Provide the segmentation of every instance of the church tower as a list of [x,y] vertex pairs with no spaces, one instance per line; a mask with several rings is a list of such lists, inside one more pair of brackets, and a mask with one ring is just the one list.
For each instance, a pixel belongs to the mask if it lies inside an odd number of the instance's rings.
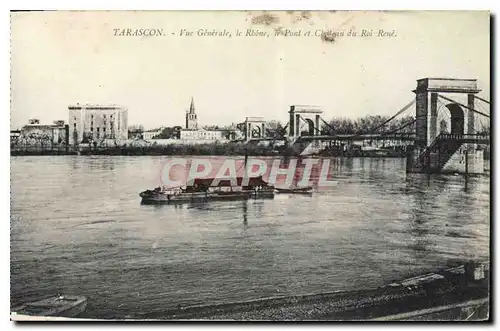
[[196,130],[198,129],[197,116],[195,112],[194,100],[192,96],[191,101],[191,102],[189,110],[186,114],[186,129],[189,130]]

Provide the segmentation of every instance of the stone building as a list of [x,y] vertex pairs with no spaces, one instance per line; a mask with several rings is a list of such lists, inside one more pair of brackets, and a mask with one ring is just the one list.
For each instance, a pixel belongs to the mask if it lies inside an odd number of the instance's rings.
[[62,120],[54,121],[53,124],[40,124],[39,119],[30,119],[28,124],[23,126],[19,131],[19,135],[17,140],[22,140],[25,144],[32,145],[40,144],[51,145],[55,145],[60,144],[67,143],[68,133],[68,127]]
[[183,140],[221,140],[226,139],[223,135],[224,132],[220,130],[207,130],[201,129],[199,130],[182,130],[180,133],[180,139]]
[[97,141],[105,139],[124,140],[128,139],[128,109],[117,105],[83,105],[77,104],[68,106],[69,112],[69,140],[72,145],[90,141]]
[[186,124],[185,129],[180,130],[179,139],[183,140],[192,141],[205,141],[203,140],[211,141],[215,141],[226,140],[226,131],[222,130],[210,130],[199,128],[197,115],[195,111],[194,99],[192,97],[190,105],[189,110],[186,114]]
[[162,133],[163,129],[164,128],[159,128],[155,129],[151,129],[143,132],[143,139],[145,140],[149,140],[157,138]]

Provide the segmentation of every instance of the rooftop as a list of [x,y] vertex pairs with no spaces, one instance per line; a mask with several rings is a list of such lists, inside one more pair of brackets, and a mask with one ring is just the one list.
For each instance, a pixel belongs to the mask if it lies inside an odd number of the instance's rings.
[[292,105],[290,108],[290,112],[299,113],[310,113],[319,114],[323,113],[320,106],[310,105]]
[[417,80],[417,88],[414,92],[426,91],[433,92],[466,93],[477,93],[481,91],[477,86],[477,79],[469,79],[447,78],[442,78],[423,78]]
[[65,124],[30,124],[26,124],[25,126],[24,124],[22,128],[27,128],[25,127],[32,128],[60,128],[65,127]]
[[264,118],[265,117],[246,117],[246,121],[249,122],[261,122],[265,121]]
[[125,109],[124,107],[116,104],[81,104],[77,103],[76,105],[69,105],[68,108],[71,109],[80,109],[84,108],[91,109]]

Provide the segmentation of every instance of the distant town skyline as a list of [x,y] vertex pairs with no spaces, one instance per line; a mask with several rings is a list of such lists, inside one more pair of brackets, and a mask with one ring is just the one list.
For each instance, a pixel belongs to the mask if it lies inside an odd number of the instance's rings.
[[[477,78],[481,97],[490,100],[490,26],[487,12],[313,12],[308,16],[273,11],[271,23],[255,20],[259,12],[154,12],[137,14],[130,12],[12,12],[11,41],[11,128],[17,128],[27,123],[30,118],[40,119],[41,123],[51,123],[55,120],[68,120],[68,106],[74,104],[117,104],[128,109],[129,124],[143,125],[146,130],[162,126],[184,126],[186,113],[194,96],[199,125],[227,125],[244,121],[246,116],[261,116],[268,120],[287,121],[289,106],[295,104],[312,104],[321,106],[325,120],[335,117],[358,117],[368,115],[392,115],[413,99],[417,79],[431,77]],[[275,37],[272,33],[281,27],[294,30],[317,29],[396,31],[396,37],[378,38],[356,38],[338,37],[328,43],[320,37]],[[181,30],[244,30],[250,28],[271,33],[271,37],[255,37],[179,36]],[[158,28],[165,32],[166,36],[147,37],[115,36],[113,29]]]

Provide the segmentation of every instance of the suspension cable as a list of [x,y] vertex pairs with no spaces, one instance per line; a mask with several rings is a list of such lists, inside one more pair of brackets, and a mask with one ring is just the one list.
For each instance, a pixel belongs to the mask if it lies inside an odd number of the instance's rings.
[[[414,104],[416,101],[414,98],[411,102],[406,105],[401,109],[394,115],[385,121],[370,132],[370,133],[374,133],[379,129],[384,126],[395,118],[401,114]],[[320,116],[320,120],[334,132],[336,131],[334,127],[328,123],[321,117]],[[366,133],[362,133],[360,134],[364,134]]]
[[410,121],[409,122],[404,124],[398,128],[388,132],[382,133],[379,135],[383,136],[390,135],[396,133],[401,130],[413,124],[418,120],[414,119]]
[[336,131],[335,128],[328,123],[320,116],[320,120],[333,131]]
[[288,121],[285,126],[283,128],[284,132],[285,130],[285,134],[286,136],[286,131],[290,123]]
[[450,102],[452,102],[456,104],[472,111],[489,118],[490,116],[484,113],[480,112],[475,109],[464,105],[460,103],[455,101],[455,100],[445,97],[439,94],[437,94],[438,96],[439,97]]
[[[303,121],[308,125],[309,125],[309,121],[308,123],[299,113],[299,118]],[[318,131],[321,135],[321,131],[317,128],[313,126],[317,133]]]
[[478,96],[474,95],[473,96],[473,97],[488,104],[490,104],[490,101],[484,99]]
[[394,115],[371,131],[370,133],[376,133],[377,130],[381,128],[405,111],[415,103],[416,101],[414,98],[412,101],[400,110]]
[[[385,125],[399,115],[405,111],[413,105],[416,101],[416,99],[413,99],[412,101],[405,106],[394,115],[383,123],[370,132],[368,133],[362,133],[354,134],[353,137],[357,137],[366,134],[371,134],[376,133],[377,130]],[[396,131],[402,128],[397,129],[390,132],[398,132]]]

